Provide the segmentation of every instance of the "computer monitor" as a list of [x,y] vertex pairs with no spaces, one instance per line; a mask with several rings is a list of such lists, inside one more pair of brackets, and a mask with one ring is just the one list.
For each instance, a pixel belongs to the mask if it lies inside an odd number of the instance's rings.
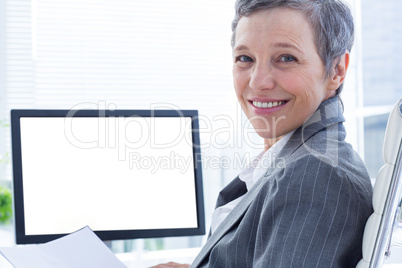
[[198,116],[197,110],[11,110],[11,117],[13,164],[13,176],[16,240],[17,244],[42,243],[55,239],[88,225],[103,240],[112,240],[178,236],[205,235],[205,228]]

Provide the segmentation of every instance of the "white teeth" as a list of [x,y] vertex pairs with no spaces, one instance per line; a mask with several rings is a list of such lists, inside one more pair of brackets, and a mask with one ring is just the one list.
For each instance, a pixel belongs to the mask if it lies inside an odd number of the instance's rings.
[[285,103],[284,101],[274,102],[263,102],[253,101],[252,104],[257,107],[260,108],[270,108],[275,107],[281,105]]

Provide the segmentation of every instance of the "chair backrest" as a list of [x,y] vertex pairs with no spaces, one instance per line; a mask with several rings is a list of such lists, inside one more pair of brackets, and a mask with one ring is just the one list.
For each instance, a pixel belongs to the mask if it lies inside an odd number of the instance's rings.
[[366,224],[364,232],[362,249],[363,251],[363,259],[358,263],[357,268],[376,267],[381,267],[386,257],[389,256],[391,237],[401,196],[402,180],[402,97],[396,104],[390,114],[388,121],[384,140],[383,151],[384,164],[377,176],[374,187],[373,200],[373,206],[374,212],[369,218]]

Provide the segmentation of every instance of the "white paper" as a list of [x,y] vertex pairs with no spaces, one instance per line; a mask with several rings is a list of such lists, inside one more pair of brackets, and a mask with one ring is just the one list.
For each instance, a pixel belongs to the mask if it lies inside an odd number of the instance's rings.
[[93,232],[89,227],[85,228],[53,241],[43,244],[12,247],[0,247],[0,253],[16,268],[30,268],[34,267],[49,268],[86,268],[90,267],[105,268],[127,268],[107,247]]

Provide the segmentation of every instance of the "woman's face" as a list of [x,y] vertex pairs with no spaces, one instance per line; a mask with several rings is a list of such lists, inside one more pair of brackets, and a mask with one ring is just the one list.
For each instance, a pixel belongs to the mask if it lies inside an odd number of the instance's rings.
[[233,76],[236,93],[243,110],[259,135],[265,139],[277,138],[301,126],[315,111],[322,101],[334,95],[336,88],[326,80],[325,67],[317,52],[311,27],[300,11],[284,8],[275,8],[259,11],[248,17],[241,17],[237,27],[235,45],[233,51]]

